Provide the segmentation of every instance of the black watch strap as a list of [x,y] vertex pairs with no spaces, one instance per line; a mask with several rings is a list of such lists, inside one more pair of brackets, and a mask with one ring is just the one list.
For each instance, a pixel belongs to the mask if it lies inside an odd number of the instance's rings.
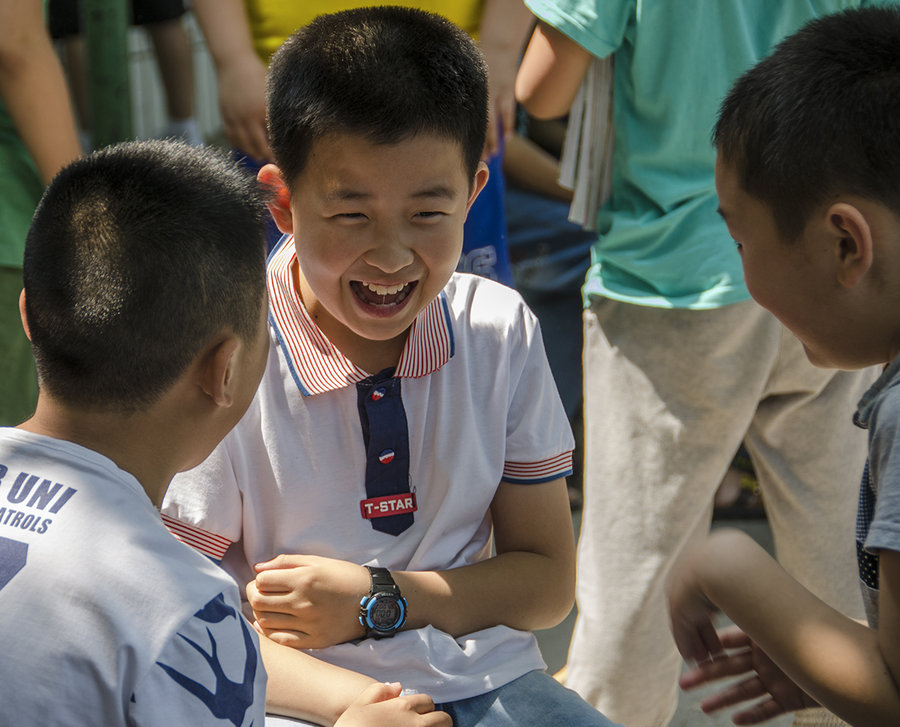
[[400,591],[388,569],[381,567],[365,566],[370,573],[371,587],[370,595],[387,592],[400,596]]

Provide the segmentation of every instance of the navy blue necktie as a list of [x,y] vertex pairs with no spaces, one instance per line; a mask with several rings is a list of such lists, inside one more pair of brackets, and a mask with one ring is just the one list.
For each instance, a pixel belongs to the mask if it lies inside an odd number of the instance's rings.
[[[410,493],[409,470],[409,441],[407,420],[401,397],[401,379],[393,377],[394,369],[389,368],[357,383],[359,416],[366,450],[366,464],[365,483],[368,502],[376,498]],[[400,514],[385,514],[378,512],[370,517],[372,526],[376,530],[398,536],[413,524],[413,512],[404,512]],[[397,503],[402,507],[408,503],[408,498],[393,498],[382,505],[389,513]]]

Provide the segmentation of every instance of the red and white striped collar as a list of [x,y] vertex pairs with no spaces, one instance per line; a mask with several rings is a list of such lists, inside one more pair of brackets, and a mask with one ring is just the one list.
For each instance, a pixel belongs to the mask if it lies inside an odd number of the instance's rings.
[[[270,319],[294,379],[303,394],[307,396],[333,391],[356,383],[377,372],[366,372],[347,359],[327,338],[308,313],[295,288],[291,271],[296,262],[296,254],[292,236],[285,235],[270,256],[267,266],[267,281],[270,304]],[[396,370],[397,377],[415,378],[425,376],[439,369],[454,355],[454,337],[446,294],[442,291],[414,320]]]

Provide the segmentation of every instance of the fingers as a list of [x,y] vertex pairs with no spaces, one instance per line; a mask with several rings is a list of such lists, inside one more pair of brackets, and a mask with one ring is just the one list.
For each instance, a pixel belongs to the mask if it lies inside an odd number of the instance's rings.
[[753,725],[765,722],[788,712],[771,699],[767,699],[756,704],[748,709],[737,712],[732,715],[732,720],[735,725]]
[[751,639],[737,626],[732,625],[721,629],[717,632],[718,638],[722,645],[726,649],[738,649],[749,648],[752,643]]
[[270,560],[258,563],[254,565],[254,570],[259,573],[275,570],[292,568],[310,564],[310,557],[297,554],[280,554]]
[[266,633],[276,631],[291,631],[301,633],[309,633],[297,627],[301,625],[297,616],[288,613],[267,611],[255,611],[254,613],[256,622]]
[[689,689],[724,678],[745,674],[754,671],[754,667],[751,650],[738,651],[699,662],[694,668],[684,672],[679,679],[680,686],[684,689]]
[[723,653],[723,648],[715,629],[712,619],[705,613],[694,618],[688,617],[674,617],[671,623],[671,627],[677,648],[686,661],[691,662],[702,663]]
[[273,606],[281,600],[287,600],[294,590],[294,584],[286,579],[278,576],[278,571],[269,576],[269,573],[261,574],[254,580],[249,582],[245,588],[248,600],[255,609],[263,608],[264,611],[266,605]]
[[410,709],[421,714],[425,714],[434,710],[433,700],[427,694],[413,694],[400,697],[401,691],[400,683],[379,683],[369,685],[353,703],[360,705],[373,704],[397,697]]
[[400,696],[401,688],[398,683],[386,684],[377,683],[368,686],[350,706],[336,723],[336,727],[355,727],[363,725],[390,724],[394,727],[404,727],[408,725],[418,727],[452,727],[452,720],[448,714],[434,711],[434,701],[426,694],[415,694]]
[[713,657],[717,656],[724,653],[724,649],[716,630],[711,620],[707,620],[698,626],[698,635],[703,646],[704,652],[704,656],[708,654]]
[[704,698],[701,702],[701,707],[704,712],[714,712],[721,709],[765,696],[769,697],[768,692],[760,679],[754,675],[729,686],[717,693]]

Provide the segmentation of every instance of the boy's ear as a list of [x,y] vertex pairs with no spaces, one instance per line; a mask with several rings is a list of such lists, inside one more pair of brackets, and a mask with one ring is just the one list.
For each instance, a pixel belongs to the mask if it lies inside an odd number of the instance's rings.
[[217,407],[230,407],[233,401],[232,385],[232,373],[235,354],[240,344],[239,340],[236,336],[230,335],[209,346],[201,355],[198,363],[199,367],[199,384],[202,390],[212,401]]
[[25,334],[29,341],[31,340],[31,336],[26,313],[26,305],[25,290],[23,289],[20,294],[19,299],[19,309],[22,326]]
[[839,282],[847,288],[851,288],[857,285],[871,268],[873,262],[874,248],[872,230],[867,219],[858,207],[845,202],[839,202],[830,206],[825,214],[829,233],[838,241],[835,251]]
[[467,203],[466,210],[467,215],[475,200],[486,185],[489,177],[489,170],[487,166],[483,161],[479,161],[473,181],[470,196]]
[[293,234],[293,223],[290,203],[291,199],[289,190],[284,180],[281,170],[277,165],[270,163],[263,166],[259,171],[257,176],[258,182],[269,190],[269,200],[267,206],[279,230],[285,234]]

